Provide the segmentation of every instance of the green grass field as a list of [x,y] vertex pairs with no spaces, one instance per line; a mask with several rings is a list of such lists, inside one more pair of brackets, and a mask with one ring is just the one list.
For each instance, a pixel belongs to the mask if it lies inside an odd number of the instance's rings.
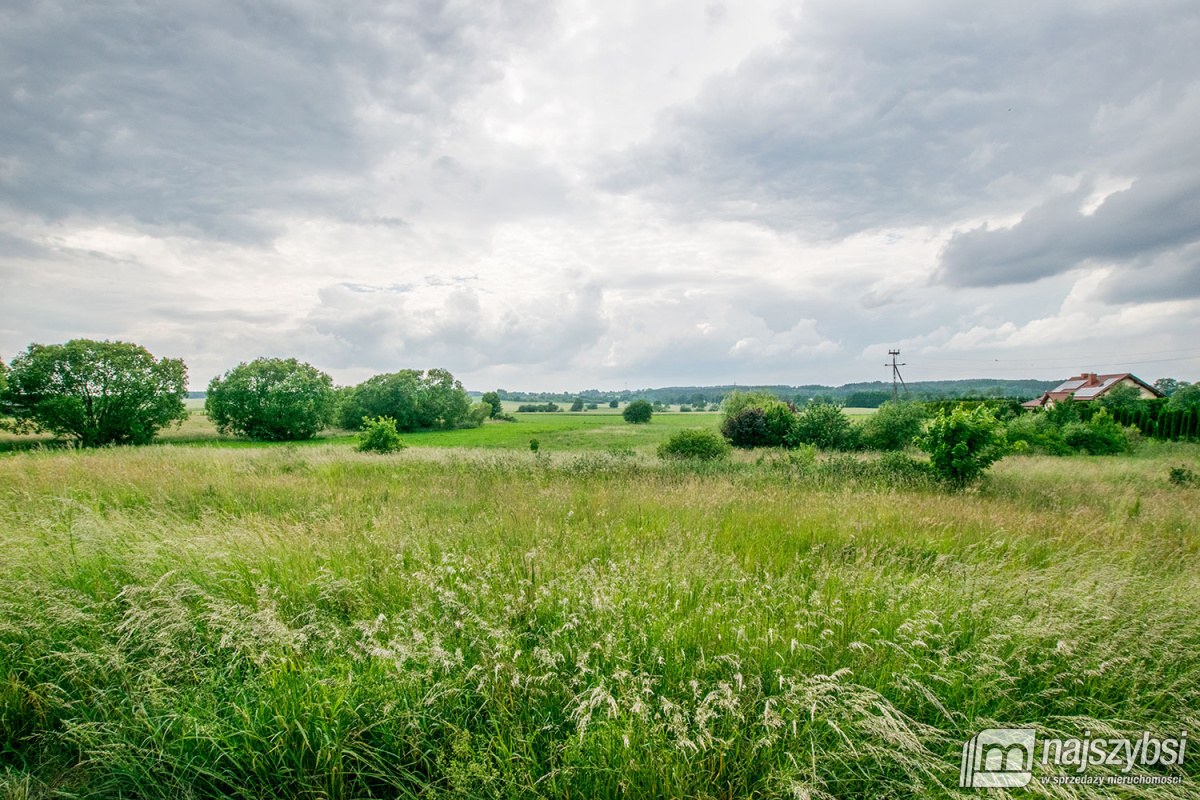
[[0,454],[0,797],[191,798],[535,798],[1196,797],[1200,772],[1194,759],[1149,774],[1180,776],[1184,784],[1123,789],[1081,785],[981,791],[957,788],[961,744],[981,728],[1033,726],[1044,736],[1168,736],[1197,730],[1200,683],[1200,488],[1169,483],[1170,467],[1200,468],[1200,445],[1150,442],[1123,458],[1009,457],[976,489],[953,495],[862,457],[744,453],[726,465],[660,463],[650,455],[657,443],[682,426],[715,425],[715,415],[661,414],[645,427],[589,412],[525,416],[476,430],[407,435],[410,448],[392,456],[360,455],[347,437],[298,446],[230,446],[195,419],[163,445],[87,452],[46,450]]
[[[684,428],[717,428],[720,414],[672,411],[655,414],[650,424],[631,425],[624,422],[620,410],[604,407],[593,411],[514,414],[516,422],[488,422],[480,428],[449,431],[429,431],[405,434],[401,437],[406,445],[420,447],[453,447],[528,450],[531,439],[538,439],[540,448],[554,450],[591,450],[630,449],[649,454],[674,432]],[[163,444],[232,447],[269,447],[276,446],[218,434],[203,412],[203,400],[187,400],[189,417],[182,425],[163,430],[158,439]],[[0,431],[0,453],[61,445],[48,435],[17,435]],[[301,446],[355,442],[356,433],[329,429],[310,441],[296,443]],[[844,409],[847,414],[857,417],[873,413],[875,409]],[[505,401],[506,412],[512,413],[518,404]]]

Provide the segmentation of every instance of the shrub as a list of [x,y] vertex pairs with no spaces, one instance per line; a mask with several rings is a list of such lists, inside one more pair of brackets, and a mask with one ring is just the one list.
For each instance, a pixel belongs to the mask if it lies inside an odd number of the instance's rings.
[[879,406],[877,411],[863,420],[859,426],[859,441],[862,447],[873,450],[886,451],[897,451],[907,448],[921,432],[923,423],[927,416],[924,406],[916,403],[906,402],[896,403],[889,401]]
[[714,460],[727,457],[730,447],[720,435],[708,430],[683,430],[674,434],[657,449],[658,456],[663,459],[676,458],[681,459]]
[[632,424],[641,424],[650,422],[653,412],[653,408],[649,403],[644,400],[635,400],[627,405],[622,414],[625,421]]
[[682,413],[688,413],[692,411],[691,405],[681,405],[679,411]]
[[970,411],[959,407],[947,413],[943,410],[934,418],[928,429],[917,441],[920,447],[930,454],[930,468],[936,478],[956,488],[961,488],[979,479],[990,465],[1004,456],[1007,448],[997,420],[989,409],[978,407]]
[[205,406],[206,412],[220,432],[237,434],[264,441],[279,441],[309,439],[332,422],[335,408],[335,396],[330,376],[305,363],[292,359],[259,358],[249,363],[242,363],[209,383]]
[[1068,397],[1063,400],[1055,402],[1054,405],[1041,412],[1057,427],[1062,428],[1071,423],[1081,421],[1082,417],[1079,406],[1072,398]]
[[758,408],[746,408],[739,411],[734,415],[726,418],[721,428],[722,435],[732,446],[744,449],[770,446],[771,438],[770,431],[767,425],[764,412]]
[[133,343],[75,339],[59,345],[31,344],[1,375],[7,372],[7,386],[3,392],[3,406],[18,422],[73,439],[85,447],[113,444],[142,444],[150,442],[161,428],[183,421],[189,415],[184,405],[187,386],[187,371],[182,359],[156,359],[147,349]]
[[590,410],[597,410],[599,406],[598,407],[598,403],[591,403],[587,404],[587,409]]
[[1180,486],[1185,486],[1197,483],[1197,476],[1193,471],[1184,466],[1171,468],[1169,475],[1169,480],[1173,485]]
[[1061,428],[1055,425],[1049,416],[1042,411],[1018,417],[1009,422],[1005,432],[1006,440],[1013,449],[1039,454],[1059,456],[1071,455],[1074,451],[1063,439]]
[[1073,422],[1063,427],[1062,437],[1066,444],[1075,449],[1085,451],[1092,455],[1112,455],[1124,452],[1127,448],[1127,442],[1124,430],[1106,411],[1102,410],[1094,415],[1088,422]]
[[856,449],[857,443],[857,431],[839,406],[829,403],[812,402],[796,416],[796,425],[787,444],[792,447],[801,444],[811,444],[821,449],[848,450]]
[[398,451],[405,447],[400,438],[395,420],[389,417],[379,417],[372,420],[364,421],[359,438],[358,451],[363,452],[390,453]]
[[535,438],[530,440],[529,447],[532,452],[538,452],[539,448],[539,440]]
[[479,402],[471,406],[468,416],[459,423],[458,427],[466,429],[481,427],[484,422],[492,416],[490,403]]

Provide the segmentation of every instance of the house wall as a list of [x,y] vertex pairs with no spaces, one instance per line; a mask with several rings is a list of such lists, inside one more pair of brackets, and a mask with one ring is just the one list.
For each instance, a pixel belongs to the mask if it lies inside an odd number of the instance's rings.
[[[1158,396],[1153,393],[1132,379],[1126,378],[1113,385],[1126,385],[1133,386],[1139,390],[1142,399],[1153,399]],[[1111,386],[1109,390],[1110,392],[1112,387]]]

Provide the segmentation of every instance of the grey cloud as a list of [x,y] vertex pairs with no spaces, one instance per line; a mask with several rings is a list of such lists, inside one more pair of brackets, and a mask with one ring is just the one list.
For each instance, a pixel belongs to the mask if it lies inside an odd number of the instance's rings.
[[987,286],[1030,282],[1079,267],[1089,261],[1124,264],[1162,252],[1168,252],[1200,240],[1200,174],[1181,176],[1155,176],[1136,180],[1129,189],[1113,193],[1089,216],[1079,209],[1089,187],[1073,193],[1061,195],[1031,210],[1014,227],[994,230],[983,227],[954,234],[941,252],[938,279],[952,286]]
[[1110,304],[1124,304],[1167,301],[1200,298],[1200,243],[1193,243],[1185,247],[1148,259],[1140,259],[1126,269],[1117,270],[1106,279],[1100,288],[1100,297]]
[[[1038,195],[1051,175],[1075,174],[1103,161],[1124,161],[1157,117],[1174,107],[1200,74],[1200,8],[1193,3],[1168,2],[1134,6],[1035,2],[986,6],[946,2],[894,5],[826,0],[805,5],[779,49],[752,57],[731,74],[712,79],[696,101],[667,115],[655,137],[609,163],[604,185],[613,192],[641,192],[683,218],[743,219],[810,236],[838,237],[879,226],[922,224],[969,216]],[[1139,129],[1099,130],[1092,128],[1101,112],[1145,101]]]
[[420,303],[406,294],[382,290],[375,292],[354,291],[342,286],[330,286],[319,291],[319,304],[308,313],[306,323],[321,339],[311,344],[336,368],[364,367],[393,369],[417,363],[443,364],[455,370],[475,370],[483,367],[513,365],[559,370],[595,344],[608,327],[603,313],[603,292],[597,284],[587,283],[572,291],[531,293],[518,304],[498,303],[466,285],[439,292],[437,304]]
[[516,2],[467,7],[441,2],[370,5],[260,3],[249,5],[218,0],[160,5],[131,2],[92,4],[7,6],[0,14],[0,103],[0,204],[52,220],[74,215],[113,218],[226,239],[256,240],[271,234],[270,212],[294,210],[324,213],[354,221],[396,224],[390,215],[362,214],[352,190],[379,155],[402,141],[410,155],[431,154],[458,101],[497,76],[495,57],[523,37],[536,34],[540,13],[535,5]]
[[[0,231],[0,259],[39,259],[49,257],[53,251],[39,243]],[[0,270],[5,267],[4,261],[0,260]]]

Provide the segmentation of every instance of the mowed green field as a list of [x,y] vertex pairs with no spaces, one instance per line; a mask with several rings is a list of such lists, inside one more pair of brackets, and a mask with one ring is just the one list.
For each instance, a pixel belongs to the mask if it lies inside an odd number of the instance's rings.
[[[0,455],[0,797],[249,798],[870,798],[979,797],[957,786],[962,743],[983,728],[1026,726],[1063,737],[1177,736],[1200,721],[1200,487],[1169,482],[1172,466],[1200,471],[1200,445],[1149,442],[1123,458],[1008,457],[975,489],[951,495],[882,458],[751,453],[721,465],[664,464],[650,454],[673,429],[716,423],[713,415],[664,413],[644,427],[591,413],[535,415],[470,431],[408,435],[409,449],[390,456],[359,454],[347,436],[300,446],[232,446],[200,430],[176,432],[178,444],[84,452],[49,449]],[[1190,754],[1182,764],[1145,770],[1184,783],[1126,789],[1082,784],[988,791],[988,797],[1196,797],[1200,772]],[[1117,766],[1097,765],[1087,775],[1120,774]],[[1038,774],[1075,773],[1075,766],[1052,766]]]
[[[541,448],[555,450],[590,450],[629,449],[650,454],[675,431],[687,428],[717,428],[720,415],[716,413],[678,412],[678,406],[667,412],[656,413],[649,424],[631,425],[623,420],[620,409],[603,408],[584,412],[515,413],[516,422],[487,422],[482,428],[447,431],[428,431],[402,434],[405,445],[421,447],[481,448],[527,450],[532,439],[537,439]],[[203,400],[188,400],[189,418],[179,426],[162,431],[157,440],[163,444],[261,448],[277,446],[218,434],[203,411]],[[57,446],[50,435],[16,435],[0,431],[0,452]],[[300,447],[332,443],[350,443],[356,440],[353,432],[335,429],[322,432],[316,439],[295,444]],[[844,409],[849,416],[858,417],[873,413],[875,409]],[[518,404],[505,401],[506,413],[512,413]]]

